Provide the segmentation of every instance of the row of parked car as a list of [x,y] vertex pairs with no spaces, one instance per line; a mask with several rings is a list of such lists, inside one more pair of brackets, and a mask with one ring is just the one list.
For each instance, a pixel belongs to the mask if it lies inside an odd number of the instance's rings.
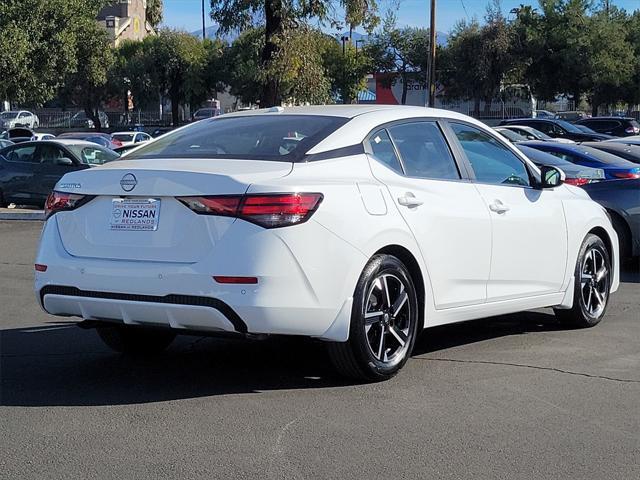
[[618,234],[622,257],[640,256],[640,127],[634,119],[614,117],[580,119],[573,124],[558,118],[531,118],[506,120],[494,128],[513,144],[537,165],[549,165],[559,167],[566,175],[566,183],[583,187],[593,199],[605,207]]

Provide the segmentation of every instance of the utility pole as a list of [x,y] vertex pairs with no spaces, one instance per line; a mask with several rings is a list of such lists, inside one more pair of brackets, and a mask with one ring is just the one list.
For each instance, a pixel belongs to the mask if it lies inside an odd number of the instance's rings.
[[342,97],[343,104],[347,104],[346,93],[346,42],[351,39],[347,36],[341,36],[342,47],[343,61],[342,76],[343,86]]
[[205,0],[202,0],[202,32],[203,40],[207,39],[206,38],[205,21]]
[[427,106],[434,107],[435,103],[435,66],[436,44],[436,0],[431,0],[430,5],[431,8],[430,13],[430,51],[428,65],[427,87],[428,89],[428,99]]

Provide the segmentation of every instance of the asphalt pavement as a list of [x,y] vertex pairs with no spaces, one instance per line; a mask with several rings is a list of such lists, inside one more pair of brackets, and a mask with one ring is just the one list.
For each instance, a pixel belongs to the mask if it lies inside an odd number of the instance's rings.
[[283,338],[260,341],[244,341],[185,336],[175,341],[166,353],[154,357],[136,358],[118,356],[102,345],[94,331],[76,328],[74,319],[50,317],[38,308],[32,289],[34,255],[41,222],[0,222],[0,479],[105,478],[322,479],[640,479],[640,274],[636,266],[625,270],[620,291],[613,296],[605,320],[592,330],[569,330],[557,323],[551,311],[541,310],[426,330],[417,344],[415,355],[395,379],[378,384],[355,384],[335,376],[320,342]]

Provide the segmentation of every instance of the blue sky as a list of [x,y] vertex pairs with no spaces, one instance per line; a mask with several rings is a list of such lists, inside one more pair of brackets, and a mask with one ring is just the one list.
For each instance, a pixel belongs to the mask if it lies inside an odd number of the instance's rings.
[[[459,19],[483,18],[488,0],[437,0],[437,31],[448,32]],[[192,31],[201,29],[201,0],[164,0],[164,24],[176,28]],[[429,20],[429,14],[428,10],[429,0],[402,0],[398,13],[398,20],[400,25],[427,27]],[[640,0],[611,0],[611,4],[630,11],[640,9]],[[502,0],[502,7],[506,15],[513,8],[523,4],[538,5],[538,1],[516,0]],[[211,20],[207,15],[206,22],[207,26],[211,26]],[[385,0],[378,0],[380,6],[384,8]],[[205,0],[205,8],[208,8],[209,0]]]

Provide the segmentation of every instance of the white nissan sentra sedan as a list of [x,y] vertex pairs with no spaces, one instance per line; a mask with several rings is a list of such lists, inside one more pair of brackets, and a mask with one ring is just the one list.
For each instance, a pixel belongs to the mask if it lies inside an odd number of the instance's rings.
[[619,287],[618,240],[607,214],[580,189],[563,184],[564,173],[553,167],[538,168],[490,128],[461,114],[427,108],[368,105],[276,108],[242,112],[201,121],[173,131],[135,150],[124,160],[63,176],[48,199],[46,220],[36,262],[35,294],[44,309],[52,315],[81,317],[112,348],[123,353],[162,351],[179,333],[214,333],[298,335],[326,341],[331,359],[341,374],[371,380],[391,378],[407,361],[421,328],[550,306],[560,320],[578,327],[592,327],[603,318],[610,295]]

